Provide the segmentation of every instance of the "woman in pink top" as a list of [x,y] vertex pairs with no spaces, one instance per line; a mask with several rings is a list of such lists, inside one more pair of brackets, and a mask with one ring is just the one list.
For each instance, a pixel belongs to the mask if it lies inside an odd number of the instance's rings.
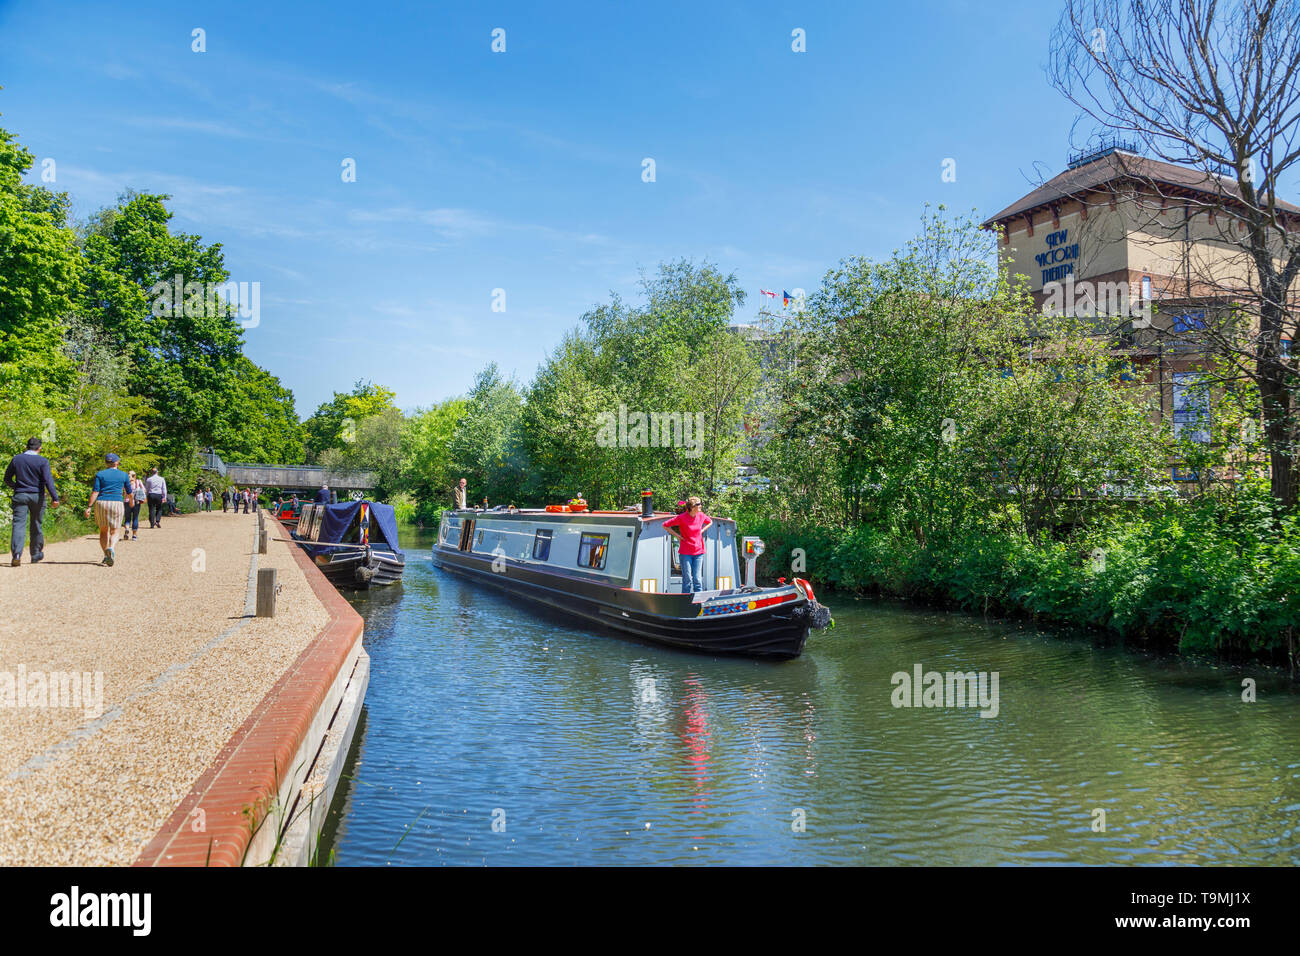
[[693,496],[688,498],[685,512],[668,519],[663,523],[666,530],[680,540],[679,555],[682,572],[684,593],[704,591],[702,576],[704,552],[703,533],[712,523],[712,519],[703,513],[700,498]]

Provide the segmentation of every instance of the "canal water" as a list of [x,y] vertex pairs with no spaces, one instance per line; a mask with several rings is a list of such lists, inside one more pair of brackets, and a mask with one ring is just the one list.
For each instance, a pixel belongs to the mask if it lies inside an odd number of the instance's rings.
[[[355,596],[372,668],[362,723],[323,837],[322,858],[338,865],[789,864],[1300,864],[1300,695],[1277,671],[1161,659],[973,617],[828,596],[838,626],[812,635],[802,658],[780,663],[703,657],[644,645],[548,614],[431,566],[432,533],[404,529],[407,563],[403,585]],[[895,673],[913,675],[918,664],[924,672],[979,672],[998,675],[997,716],[981,717],[980,707],[896,707]],[[1246,678],[1255,680],[1256,702],[1241,700]]]

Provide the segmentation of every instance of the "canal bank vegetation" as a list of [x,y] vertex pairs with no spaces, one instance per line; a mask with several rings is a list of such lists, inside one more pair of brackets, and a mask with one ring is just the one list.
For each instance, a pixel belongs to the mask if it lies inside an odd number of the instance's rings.
[[[1243,386],[1217,392],[1212,411],[1175,434],[1154,406],[1160,399],[1103,323],[1039,315],[1023,287],[1011,284],[995,264],[994,238],[970,220],[939,215],[926,217],[920,237],[884,263],[850,258],[828,274],[806,313],[790,316],[777,332],[764,404],[773,427],[755,460],[777,490],[739,499],[732,510],[745,526],[769,538],[770,574],[796,572],[839,588],[944,603],[990,613],[1028,615],[1045,622],[1102,629],[1156,649],[1262,656],[1294,664],[1300,553],[1295,514],[1271,496],[1266,471],[1250,465],[1261,458],[1258,393]],[[1174,487],[1170,463],[1181,462],[1199,479]]]

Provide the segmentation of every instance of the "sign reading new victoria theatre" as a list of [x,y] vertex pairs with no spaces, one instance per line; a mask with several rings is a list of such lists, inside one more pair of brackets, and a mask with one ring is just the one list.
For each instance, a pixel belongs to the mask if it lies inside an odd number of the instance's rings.
[[1074,274],[1075,264],[1079,256],[1079,243],[1068,243],[1068,230],[1057,230],[1046,235],[1047,250],[1035,256],[1035,260],[1041,271],[1043,285],[1053,282],[1058,282]]

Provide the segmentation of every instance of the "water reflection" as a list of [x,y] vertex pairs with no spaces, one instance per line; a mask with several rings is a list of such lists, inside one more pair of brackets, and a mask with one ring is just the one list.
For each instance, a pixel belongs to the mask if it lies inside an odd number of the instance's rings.
[[[1300,699],[1282,676],[1252,668],[1260,687],[1258,704],[1242,705],[1239,669],[1156,659],[952,615],[840,600],[835,630],[812,637],[804,657],[784,663],[709,658],[645,646],[551,615],[432,568],[427,539],[412,541],[403,586],[356,596],[373,665],[363,730],[327,838],[341,864],[920,863],[1299,863],[1300,766],[1295,728]],[[1000,672],[1002,701],[997,719],[982,719],[974,709],[896,709],[890,704],[891,674],[919,664],[928,670]],[[1106,810],[1106,831],[1092,829],[1097,809]],[[504,829],[492,829],[494,810],[503,811]]]

